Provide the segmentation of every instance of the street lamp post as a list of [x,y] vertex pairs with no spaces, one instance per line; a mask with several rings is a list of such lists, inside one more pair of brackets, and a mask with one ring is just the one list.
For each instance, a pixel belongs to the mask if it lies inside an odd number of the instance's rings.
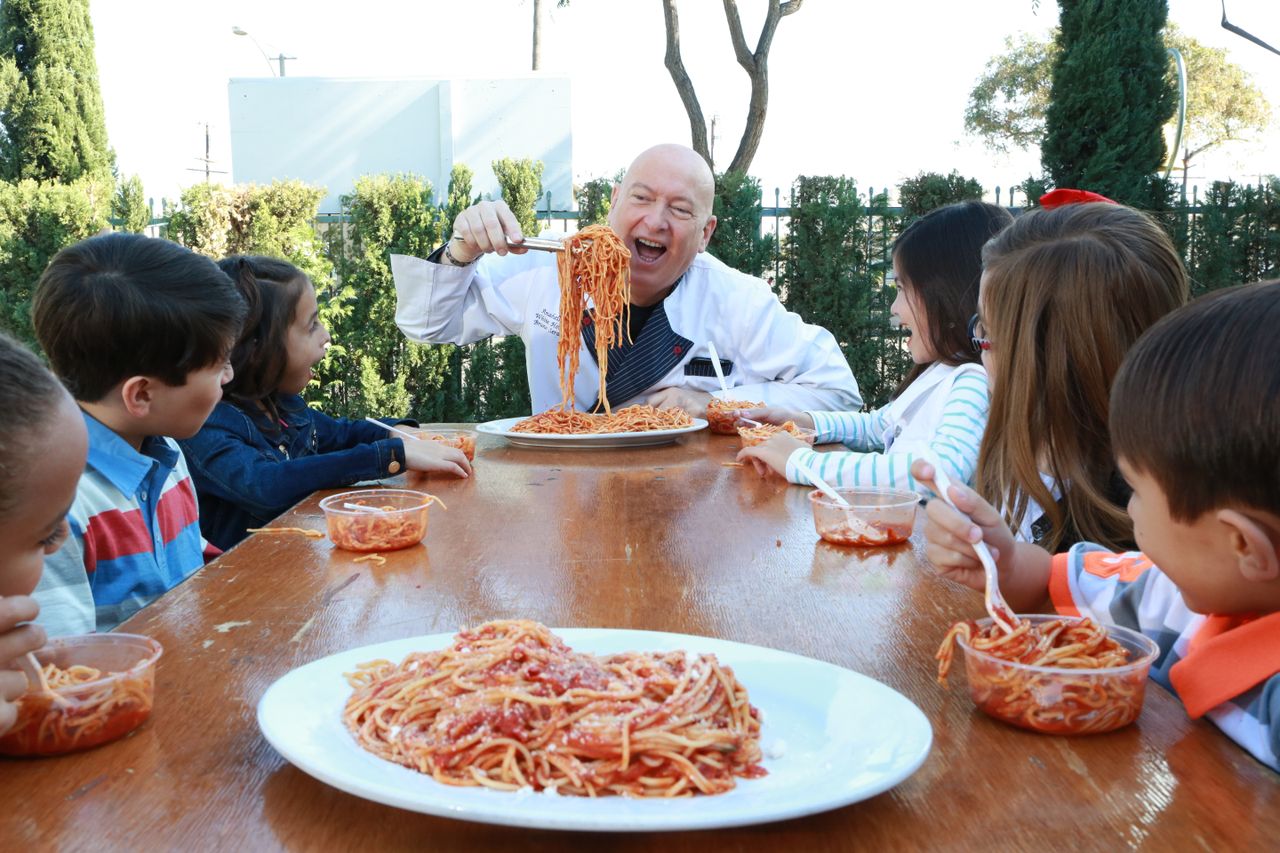
[[291,56],[285,56],[282,52],[275,57],[269,56],[259,43],[249,32],[238,26],[233,26],[232,29],[233,34],[239,36],[246,36],[252,41],[262,54],[267,61],[272,70],[273,76],[277,73],[271,63],[278,62],[279,71],[277,76],[281,77],[286,76],[285,67],[285,61],[297,59],[297,57]]

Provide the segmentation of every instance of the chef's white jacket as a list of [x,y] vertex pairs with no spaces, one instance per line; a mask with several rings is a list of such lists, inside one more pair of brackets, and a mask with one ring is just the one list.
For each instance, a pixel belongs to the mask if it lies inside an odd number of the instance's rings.
[[[733,398],[804,410],[858,410],[862,402],[855,379],[832,334],[786,310],[764,281],[733,270],[709,254],[701,253],[665,300],[655,309],[631,348],[619,358],[610,350],[607,393],[612,406],[641,403],[648,394],[666,387],[680,387],[706,392],[720,390],[709,358],[708,341],[715,344]],[[396,324],[408,338],[417,342],[467,344],[495,335],[519,334],[524,341],[533,410],[539,413],[562,402],[556,359],[559,330],[559,289],[554,258],[548,253],[530,251],[524,255],[488,256],[462,268],[404,255],[390,255],[397,296]],[[586,327],[580,347],[580,368],[574,384],[576,408],[588,412],[598,403],[599,373],[595,359],[593,330]]]

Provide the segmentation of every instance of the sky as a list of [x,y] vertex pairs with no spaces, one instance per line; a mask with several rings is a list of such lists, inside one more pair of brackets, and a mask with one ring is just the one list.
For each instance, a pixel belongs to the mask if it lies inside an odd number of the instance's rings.
[[[278,66],[264,57],[285,53],[287,76],[380,78],[521,75],[530,71],[533,0],[169,0],[90,0],[108,133],[122,175],[140,174],[150,198],[177,198],[181,187],[204,180],[205,125],[209,127],[212,168],[231,171],[227,87],[230,78],[270,76]],[[1056,2],[1026,0],[900,0],[894,3],[806,0],[800,10],[780,21],[769,58],[770,99],[764,137],[751,168],[771,205],[776,187],[785,195],[797,175],[844,175],[878,191],[925,170],[977,178],[991,192],[1039,173],[1038,151],[995,155],[963,131],[963,114],[969,91],[1006,36],[1025,32],[1043,36],[1057,22]],[[650,143],[690,141],[688,120],[665,66],[662,4],[657,0],[574,0],[564,9],[552,8],[543,43],[543,71],[572,79],[575,180],[611,176]],[[743,130],[750,80],[734,58],[721,2],[685,0],[679,7],[683,56],[708,120],[716,116],[714,155],[719,170],[728,165]],[[1170,18],[1192,37],[1223,49],[1250,74],[1276,111],[1268,140],[1205,156],[1191,179],[1257,180],[1257,175],[1280,172],[1280,58],[1220,28],[1221,0],[1170,0]],[[1228,0],[1231,21],[1280,46],[1280,17],[1275,0]],[[754,47],[765,7],[763,0],[739,0],[745,34]]]

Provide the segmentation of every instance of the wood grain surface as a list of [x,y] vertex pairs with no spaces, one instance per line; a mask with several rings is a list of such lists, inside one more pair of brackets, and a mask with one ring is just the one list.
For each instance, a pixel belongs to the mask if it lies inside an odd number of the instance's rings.
[[[482,435],[472,479],[402,477],[392,482],[437,493],[449,510],[433,509],[425,544],[387,555],[385,566],[371,566],[319,539],[253,536],[120,627],[163,643],[153,718],[129,738],[86,753],[42,760],[0,760],[0,840],[4,849],[583,850],[607,847],[618,850],[1091,849],[1268,849],[1280,835],[1280,780],[1205,721],[1191,722],[1178,702],[1152,682],[1138,723],[1112,734],[1073,738],[1040,736],[1002,725],[973,710],[959,672],[948,690],[936,685],[934,652],[951,621],[981,615],[981,596],[935,576],[923,558],[919,526],[909,544],[881,550],[838,548],[817,540],[806,490],[720,463],[732,460],[738,440],[702,432],[669,447],[568,452],[514,448]],[[534,618],[551,626],[631,628],[704,635],[776,648],[835,663],[882,681],[917,703],[934,726],[934,748],[919,772],[884,795],[825,814],[757,827],[672,834],[603,835],[511,829],[420,815],[349,796],[294,769],[265,742],[256,726],[255,706],[269,684],[295,667],[342,650],[391,639],[455,630],[490,618]],[[317,494],[276,523],[324,529]]]

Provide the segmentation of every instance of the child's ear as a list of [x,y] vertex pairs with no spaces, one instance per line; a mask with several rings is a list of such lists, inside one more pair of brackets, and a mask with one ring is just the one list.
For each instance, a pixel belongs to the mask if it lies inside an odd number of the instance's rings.
[[152,386],[152,380],[144,376],[134,376],[129,378],[122,383],[120,393],[122,402],[129,415],[136,418],[146,417],[149,413],[153,401]]
[[1277,546],[1266,527],[1243,513],[1230,509],[1217,511],[1216,519],[1227,528],[1229,543],[1241,574],[1246,580],[1261,582],[1276,581],[1280,576],[1280,556],[1277,552]]

